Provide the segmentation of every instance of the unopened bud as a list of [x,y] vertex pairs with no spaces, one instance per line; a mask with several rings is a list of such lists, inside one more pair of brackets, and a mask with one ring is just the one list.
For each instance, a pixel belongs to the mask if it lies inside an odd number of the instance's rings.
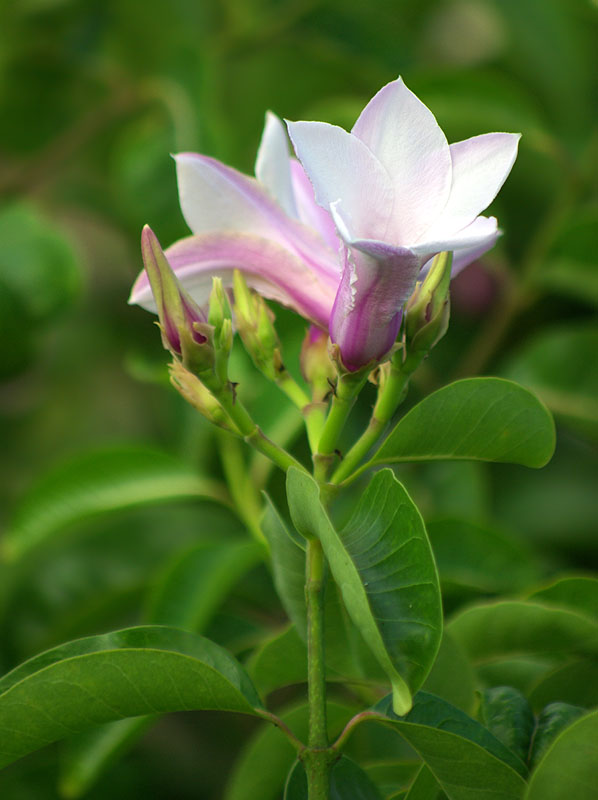
[[235,430],[234,426],[221,406],[211,393],[197,377],[190,372],[178,361],[174,360],[169,367],[170,379],[172,384],[186,401],[212,423],[227,430]]
[[449,287],[451,276],[452,252],[442,252],[434,258],[428,272],[423,281],[417,283],[414,291],[405,308],[405,331],[407,358],[412,355],[421,357],[432,349],[445,334],[448,326],[450,312]]
[[163,345],[188,368],[195,372],[200,372],[208,368],[213,361],[212,339],[212,328],[207,322],[205,315],[188,293],[184,290],[169,264],[157,238],[148,225],[143,228],[141,244],[143,260],[157,308]]
[[236,326],[245,347],[257,368],[269,379],[274,381],[278,379],[280,372],[284,370],[280,349],[280,342],[274,326],[274,315],[261,296],[250,291],[243,276],[239,270],[235,270],[233,279],[235,318]]

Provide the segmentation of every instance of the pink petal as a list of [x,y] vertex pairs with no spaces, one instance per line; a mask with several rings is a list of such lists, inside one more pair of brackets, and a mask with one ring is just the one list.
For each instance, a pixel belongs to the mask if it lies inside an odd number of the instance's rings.
[[317,231],[329,247],[336,252],[339,250],[340,244],[335,225],[330,213],[317,204],[312,184],[299,161],[293,158],[290,162],[291,176],[295,200],[299,218],[305,225]]
[[492,202],[508,176],[515,162],[520,135],[507,133],[491,133],[474,137],[451,145],[450,149],[453,169],[451,190],[448,201],[441,215],[425,234],[425,239],[441,237],[463,228],[468,225]]
[[339,271],[335,252],[326,247],[318,235],[297,220],[288,217],[257,181],[213,159],[196,154],[182,154],[176,157],[180,202],[184,217],[192,232],[196,234],[223,232],[244,233],[270,240],[279,244],[304,260],[312,269],[337,279]]
[[[305,262],[273,241],[246,234],[227,233],[223,234],[209,234],[188,237],[177,242],[165,251],[166,256],[179,281],[199,306],[207,305],[212,285],[212,276],[220,276],[226,286],[231,286],[233,270],[237,268],[242,270],[249,285],[263,295],[289,307],[326,330],[339,279],[312,270]],[[156,308],[145,270],[136,279],[129,301],[155,313]]]
[[392,182],[395,200],[392,220],[386,236],[371,238],[383,238],[394,243],[408,245],[417,240],[440,214],[448,199],[451,185],[451,156],[446,138],[432,113],[405,85],[400,78],[384,86],[365,107],[351,132],[368,146],[385,168]]
[[371,361],[381,359],[394,344],[400,326],[402,306],[411,293],[422,264],[422,259],[405,248],[391,247],[381,242],[361,240],[346,248],[345,267],[330,319],[330,335],[333,342],[339,345],[343,362],[348,369],[355,370]]
[[258,180],[267,190],[289,217],[298,217],[291,177],[289,149],[286,129],[280,119],[271,112],[267,112],[265,125],[258,151],[255,167],[255,173]]
[[385,169],[364,143],[339,127],[319,122],[286,122],[296,152],[314,188],[317,203],[327,210],[334,203],[342,199],[342,207],[338,209],[351,238],[384,238],[390,217],[393,212],[393,189]]

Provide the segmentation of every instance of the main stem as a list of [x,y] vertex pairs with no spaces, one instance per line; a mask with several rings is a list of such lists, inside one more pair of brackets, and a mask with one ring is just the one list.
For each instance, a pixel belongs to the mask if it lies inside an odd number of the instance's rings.
[[307,778],[309,800],[329,800],[329,772],[335,757],[329,746],[326,715],[326,696],[325,673],[323,593],[324,587],[324,556],[320,541],[308,540],[306,558],[306,584],[305,588],[308,626],[307,634],[308,654],[308,684],[309,728],[308,745],[303,754],[302,758]]

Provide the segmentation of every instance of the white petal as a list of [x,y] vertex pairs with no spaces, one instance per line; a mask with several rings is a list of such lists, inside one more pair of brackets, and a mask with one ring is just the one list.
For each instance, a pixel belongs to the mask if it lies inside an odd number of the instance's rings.
[[290,162],[293,191],[299,218],[305,225],[317,231],[334,252],[338,252],[340,244],[331,214],[316,203],[313,187],[298,159],[292,158]]
[[328,210],[332,204],[341,199],[343,222],[353,238],[384,238],[393,205],[393,190],[385,169],[362,141],[339,127],[319,122],[287,122],[289,133],[297,154],[313,186],[318,204]]
[[425,234],[425,239],[444,236],[467,226],[492,202],[508,176],[516,158],[520,135],[507,133],[491,133],[474,137],[451,145],[450,149],[453,167],[451,192],[446,206],[436,223]]
[[459,251],[475,248],[483,246],[497,236],[497,220],[493,217],[489,218],[480,216],[462,230],[444,238],[428,239],[410,247],[413,252],[425,257],[444,251],[453,251],[456,257]]
[[397,245],[416,241],[434,222],[446,204],[451,187],[451,158],[447,140],[431,111],[398,79],[382,88],[365,107],[352,130],[353,134],[363,141],[385,167],[391,179],[395,193],[395,202],[391,226],[385,239]]
[[280,119],[271,112],[267,112],[265,125],[258,151],[255,167],[255,173],[258,180],[289,216],[298,217],[297,210],[295,203],[291,177],[288,138],[286,129]]

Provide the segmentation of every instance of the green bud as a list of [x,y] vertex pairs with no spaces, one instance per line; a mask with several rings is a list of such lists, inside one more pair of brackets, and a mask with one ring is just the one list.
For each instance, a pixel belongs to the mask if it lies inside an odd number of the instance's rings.
[[311,388],[314,402],[323,402],[324,398],[329,394],[336,381],[337,371],[334,364],[329,355],[329,349],[328,334],[320,329],[312,325],[308,329],[301,348],[300,359],[301,370],[304,378]]
[[213,277],[212,282],[212,290],[210,296],[208,318],[209,323],[213,326],[216,331],[220,329],[225,320],[232,320],[232,314],[228,297],[223,287],[221,278],[217,277]]
[[278,379],[280,372],[284,370],[280,350],[280,342],[274,326],[274,315],[261,296],[250,291],[242,274],[239,270],[235,270],[233,280],[235,320],[237,328],[246,349],[258,369],[269,379],[274,381]]
[[225,411],[211,393],[196,376],[190,372],[178,361],[174,360],[169,367],[170,379],[172,384],[186,401],[212,423],[227,430],[236,430]]
[[444,335],[448,327],[450,313],[449,288],[451,276],[452,252],[443,252],[435,257],[423,282],[418,282],[412,295],[405,307],[405,334],[407,359],[413,356],[421,357],[431,350]]

